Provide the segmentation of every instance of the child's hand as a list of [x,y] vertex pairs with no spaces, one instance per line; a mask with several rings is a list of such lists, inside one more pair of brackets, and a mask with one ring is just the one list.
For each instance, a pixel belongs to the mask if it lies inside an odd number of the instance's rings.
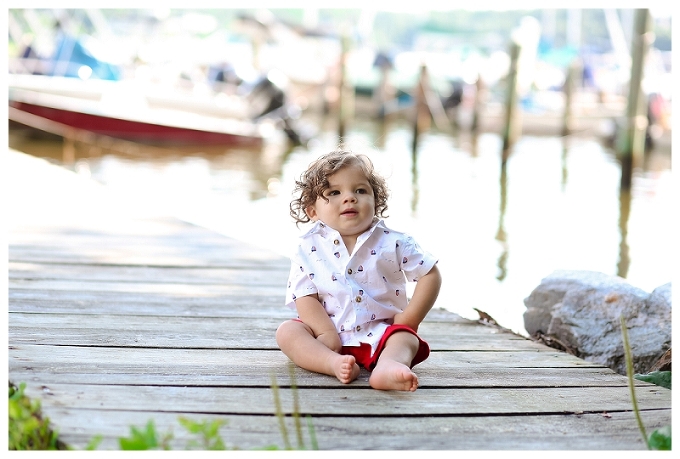
[[342,346],[342,344],[339,336],[335,330],[331,330],[317,335],[316,339],[323,343],[328,348],[337,353],[340,353]]

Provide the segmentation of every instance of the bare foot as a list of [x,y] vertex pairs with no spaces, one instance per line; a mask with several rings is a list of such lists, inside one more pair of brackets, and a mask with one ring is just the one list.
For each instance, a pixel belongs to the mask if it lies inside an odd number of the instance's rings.
[[360,372],[360,368],[356,363],[355,357],[351,355],[340,355],[338,354],[331,364],[336,377],[341,383],[348,384],[357,378]]
[[408,366],[394,360],[382,359],[374,369],[369,379],[369,385],[375,389],[388,390],[415,391],[418,386],[418,379],[416,374],[412,372]]

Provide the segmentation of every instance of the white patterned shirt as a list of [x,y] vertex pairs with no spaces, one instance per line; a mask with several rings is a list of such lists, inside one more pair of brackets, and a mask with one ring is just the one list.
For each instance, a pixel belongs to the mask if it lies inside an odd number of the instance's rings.
[[352,254],[348,253],[339,232],[318,220],[306,234],[301,236],[299,244],[291,259],[291,267],[285,301],[288,307],[295,310],[295,298],[316,294],[338,331],[343,346],[358,346],[362,342],[371,344],[373,353],[384,331],[393,321],[394,315],[403,311],[407,307],[406,281],[416,281],[430,271],[438,260],[421,248],[410,235],[388,229],[382,220],[375,218],[370,228],[358,237]]

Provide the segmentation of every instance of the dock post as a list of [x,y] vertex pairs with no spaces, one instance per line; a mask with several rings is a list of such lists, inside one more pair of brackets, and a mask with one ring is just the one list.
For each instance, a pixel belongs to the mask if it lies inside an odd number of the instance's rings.
[[390,83],[390,72],[393,67],[386,57],[382,59],[375,58],[377,62],[373,65],[377,67],[380,73],[380,80],[373,93],[373,99],[376,109],[377,118],[382,122],[384,122],[388,112],[388,104],[396,104],[395,95]]
[[507,89],[505,111],[505,122],[503,130],[503,139],[502,162],[504,165],[507,161],[510,148],[515,141],[520,127],[517,114],[518,110],[517,103],[517,85],[518,63],[521,47],[517,42],[512,41],[510,49],[510,59],[511,57],[510,68],[507,77]]
[[62,156],[62,160],[63,164],[70,165],[74,163],[76,154],[75,143],[75,133],[73,129],[68,129],[63,138]]
[[413,138],[412,149],[415,155],[420,134],[430,128],[431,120],[431,114],[427,99],[426,91],[428,90],[428,78],[426,65],[422,64],[420,69],[419,78],[414,93]]
[[475,84],[475,96],[473,105],[473,109],[472,120],[470,129],[473,134],[479,133],[480,116],[480,112],[482,108],[485,101],[486,95],[486,89],[484,83],[482,79],[481,74],[478,74],[476,83]]
[[617,142],[621,163],[621,189],[626,190],[630,189],[632,184],[632,172],[635,163],[639,161],[644,152],[645,134],[648,122],[646,115],[646,95],[642,92],[641,84],[645,59],[647,52],[653,38],[651,32],[649,9],[637,9],[635,13],[634,28],[631,51],[632,56],[631,73],[625,123],[623,132]]
[[574,60],[568,68],[566,74],[564,86],[564,108],[563,117],[562,136],[566,136],[570,135],[573,129],[573,100],[576,76],[578,73],[579,67],[577,60]]
[[338,93],[338,135],[340,139],[344,138],[346,131],[348,121],[353,114],[354,109],[353,104],[353,97],[354,87],[349,83],[346,66],[347,60],[347,54],[349,50],[349,37],[348,33],[343,33],[341,40],[340,73]]
[[380,80],[374,91],[373,98],[375,102],[376,110],[376,115],[378,119],[382,122],[384,121],[386,114],[386,103],[388,87],[388,70],[381,67],[380,70]]

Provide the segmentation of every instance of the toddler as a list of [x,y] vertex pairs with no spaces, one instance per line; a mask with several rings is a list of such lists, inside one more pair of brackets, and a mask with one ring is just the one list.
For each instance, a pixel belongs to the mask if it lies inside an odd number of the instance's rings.
[[[367,156],[344,151],[336,151],[325,155],[313,162],[296,183],[296,198],[290,203],[290,212],[297,223],[313,222],[311,229],[302,236],[292,258],[285,304],[297,310],[298,318],[286,321],[277,328],[276,337],[279,347],[296,365],[308,370],[337,377],[340,382],[347,384],[358,378],[361,366],[371,372],[369,383],[374,389],[412,391],[418,388],[418,378],[411,368],[429,357],[429,345],[417,335],[418,327],[434,304],[441,285],[441,277],[434,257],[424,250],[409,236],[386,227],[382,218],[387,208],[388,191],[385,180],[374,171],[373,164]],[[405,289],[407,280],[417,282],[412,298],[408,302]]]

